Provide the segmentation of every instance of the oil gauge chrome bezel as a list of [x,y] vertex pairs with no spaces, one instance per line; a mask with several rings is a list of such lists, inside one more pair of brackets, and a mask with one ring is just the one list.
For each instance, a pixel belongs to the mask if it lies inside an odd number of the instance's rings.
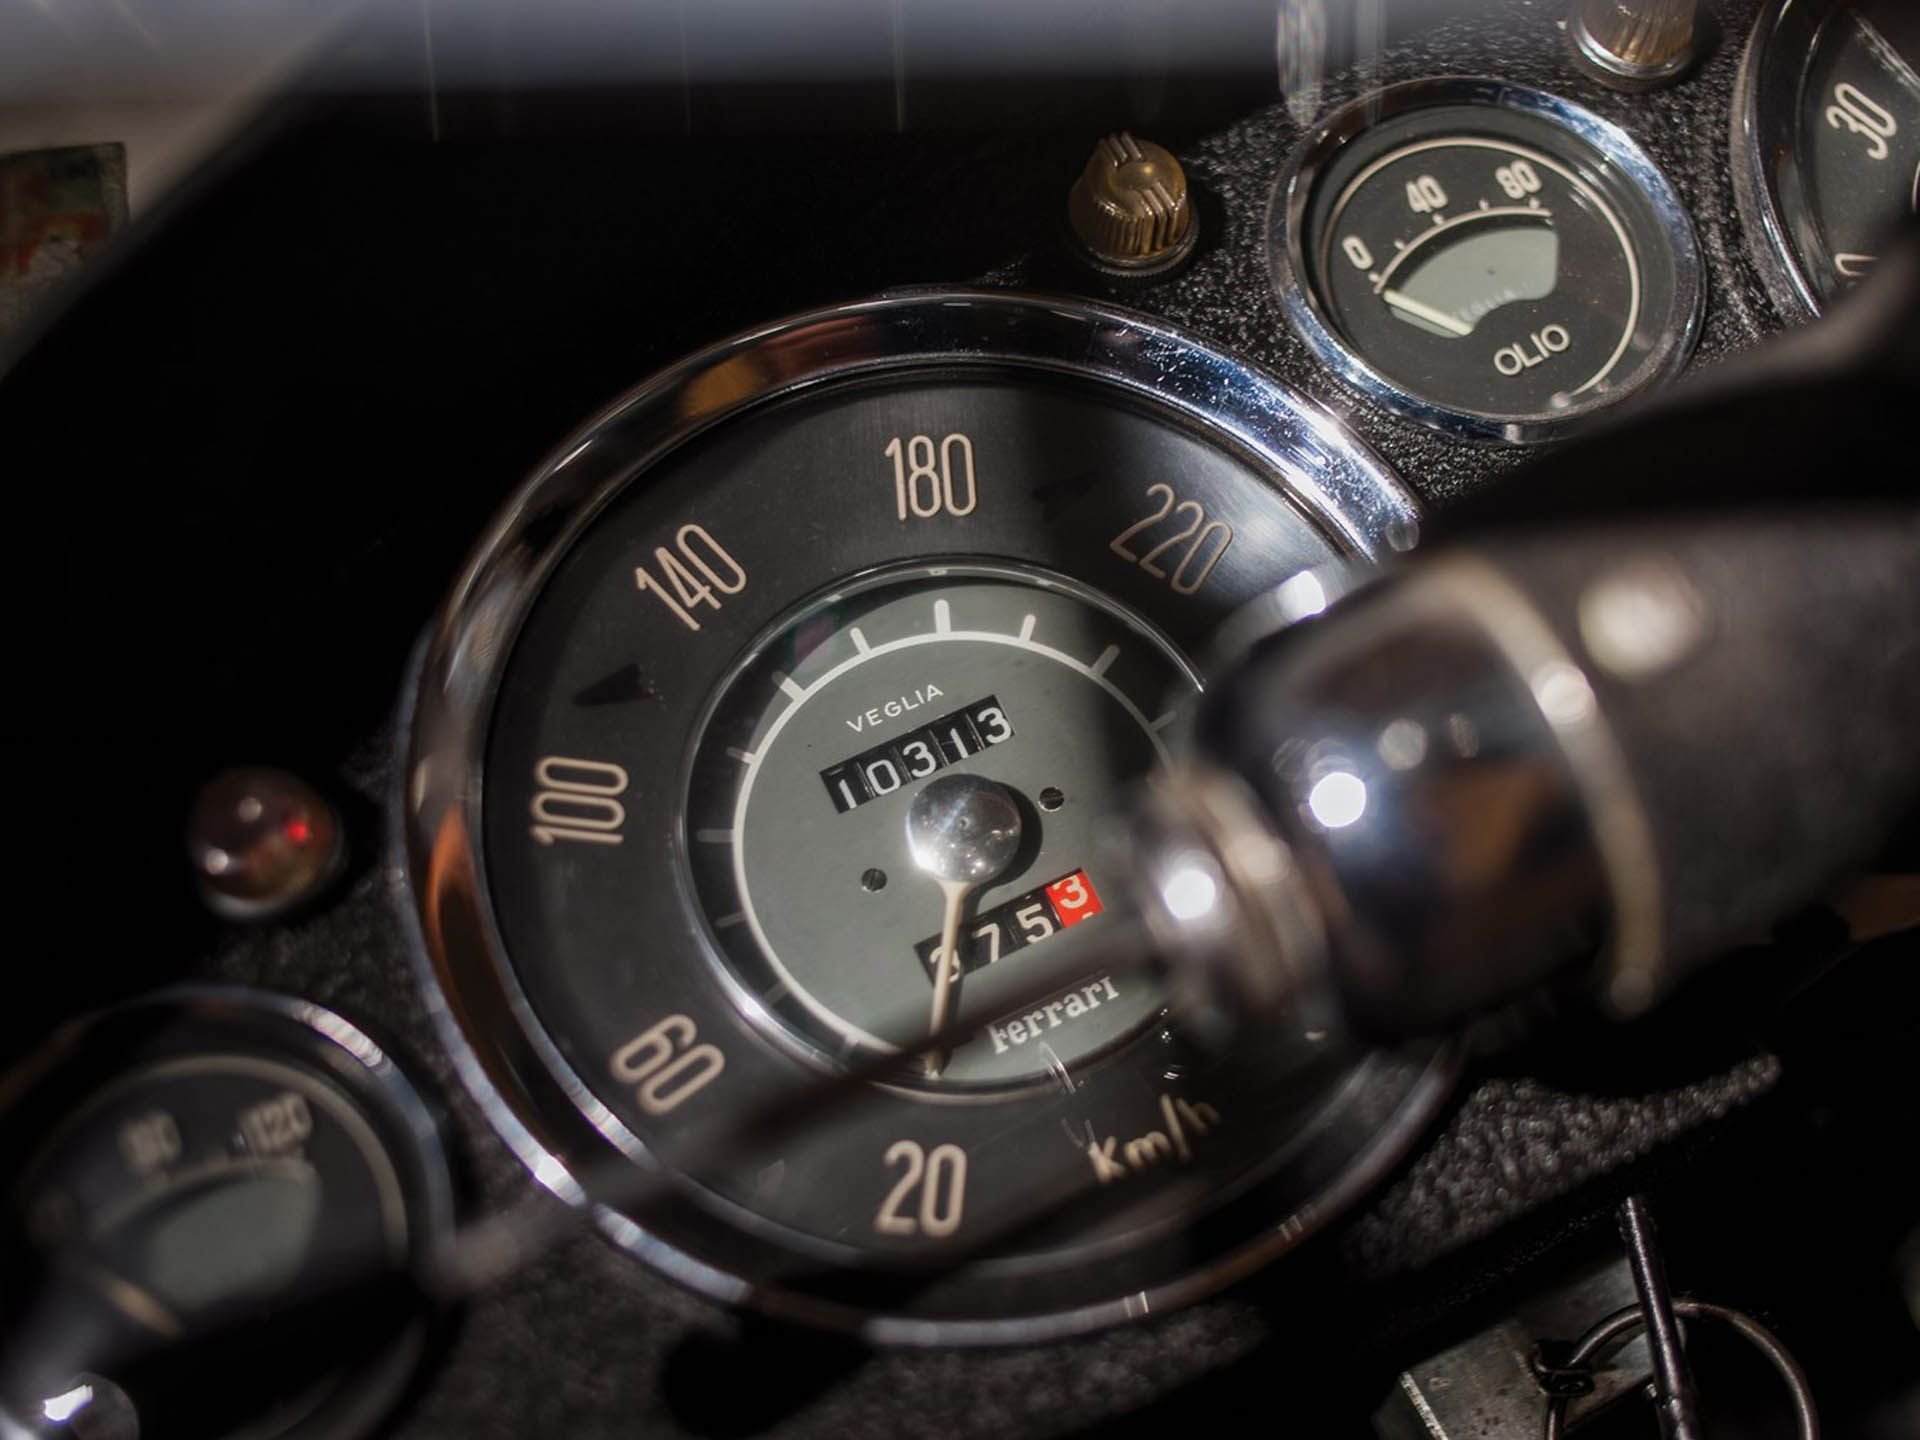
[[[1318,359],[1363,397],[1394,413],[1458,439],[1533,445],[1563,436],[1598,412],[1673,376],[1686,363],[1697,339],[1704,308],[1704,281],[1698,241],[1686,207],[1661,169],[1623,129],[1578,105],[1546,92],[1490,78],[1447,77],[1404,82],[1364,95],[1337,110],[1293,149],[1277,178],[1268,207],[1266,244],[1272,285],[1288,321]],[[1459,408],[1433,399],[1387,376],[1347,339],[1323,302],[1306,251],[1308,214],[1320,182],[1341,152],[1380,123],[1419,111],[1444,107],[1481,107],[1528,116],[1563,130],[1573,142],[1593,152],[1612,180],[1644,201],[1657,238],[1670,252],[1673,289],[1668,321],[1624,384],[1555,411],[1508,414]]]

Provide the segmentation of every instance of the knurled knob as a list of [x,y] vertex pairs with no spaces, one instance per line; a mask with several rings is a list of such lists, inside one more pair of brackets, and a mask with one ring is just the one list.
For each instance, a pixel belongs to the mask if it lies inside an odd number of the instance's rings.
[[1696,0],[1576,0],[1567,30],[1576,57],[1599,78],[1622,89],[1650,88],[1680,75],[1693,59]]
[[1160,146],[1123,132],[1101,139],[1069,194],[1068,209],[1073,232],[1090,257],[1102,267],[1134,273],[1157,271],[1173,265],[1190,250],[1197,235],[1184,172],[1172,154]]

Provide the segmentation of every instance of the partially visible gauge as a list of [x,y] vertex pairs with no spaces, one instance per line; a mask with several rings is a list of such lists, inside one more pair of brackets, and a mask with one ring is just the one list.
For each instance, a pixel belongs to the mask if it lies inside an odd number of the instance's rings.
[[1622,130],[1562,99],[1497,81],[1450,79],[1398,85],[1345,106],[1296,151],[1275,189],[1269,215],[1269,253],[1279,297],[1296,328],[1326,363],[1373,400],[1422,422],[1462,437],[1530,442],[1670,374],[1683,363],[1696,336],[1702,293],[1697,245],[1683,206],[1662,173]]
[[1741,214],[1775,300],[1792,316],[1812,316],[1871,270],[1881,245],[1900,222],[1920,211],[1920,9],[1909,0],[1777,0],[1754,29],[1744,57],[1733,110],[1734,181]]
[[0,1089],[0,1170],[6,1185],[0,1256],[0,1414],[31,1434],[248,1436],[332,1440],[373,1430],[404,1387],[427,1337],[429,1318],[399,1277],[451,1223],[451,1185],[429,1112],[389,1058],[353,1026],[312,1004],[246,990],[174,991],[70,1029]]
[[[566,444],[511,505],[461,581],[423,657],[405,776],[409,871],[454,1050],[502,1131],[560,1193],[586,1199],[610,1156],[667,1167],[682,1183],[671,1200],[603,1217],[617,1239],[687,1284],[719,1298],[908,1342],[1034,1339],[1136,1316],[1206,1291],[1297,1240],[1402,1152],[1447,1086],[1441,1052],[1368,1053],[1298,1022],[1266,1027],[1225,1056],[1192,1041],[1141,974],[1093,975],[769,1139],[755,1122],[829,1076],[925,1036],[950,989],[979,1004],[1022,984],[1022,960],[1071,926],[1100,927],[1115,878],[1101,823],[1155,763],[1200,679],[1188,658],[1228,613],[1305,568],[1411,544],[1417,514],[1400,484],[1329,418],[1238,363],[1121,311],[994,293],[935,291],[806,315],[691,358],[638,390]],[[1005,849],[971,889],[952,952],[943,949],[947,896],[907,824],[935,792],[990,802]]]

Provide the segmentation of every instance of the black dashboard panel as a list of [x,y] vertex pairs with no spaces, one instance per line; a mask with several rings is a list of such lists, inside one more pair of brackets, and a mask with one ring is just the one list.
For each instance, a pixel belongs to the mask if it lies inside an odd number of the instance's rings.
[[[14,802],[36,865],[24,879],[14,953],[40,976],[0,1009],[0,1056],[19,1061],[63,1022],[180,983],[261,987],[344,1015],[413,1077],[441,1124],[462,1216],[540,1203],[536,1184],[477,1104],[440,1030],[404,882],[398,802],[408,668],[445,592],[497,509],[585,418],[681,355],[800,311],[936,286],[1036,292],[1129,309],[1244,361],[1331,412],[1404,480],[1443,537],[1549,492],[1555,452],[1452,438],[1363,398],[1330,372],[1290,323],[1271,283],[1268,225],[1274,180],[1309,132],[1256,66],[1191,84],[928,80],[896,133],[895,90],[844,86],[817,109],[794,86],[553,90],[525,82],[496,34],[497,84],[300,93],[271,102],[236,143],[155,213],[12,361],[0,386],[0,467],[29,510],[17,524],[30,594],[16,703],[28,728]],[[1804,1217],[1854,1216],[1831,1270],[1861,1272],[1915,1214],[1883,1131],[1912,1075],[1896,957],[1872,960],[1802,992],[1799,960],[1841,947],[1807,918],[1754,965],[1765,985],[1706,985],[1626,1034],[1580,1029],[1542,1046],[1500,1036],[1414,1150],[1344,1216],[1282,1262],[1190,1307],[1045,1346],[887,1350],[712,1305],[644,1266],[583,1224],[537,1262],[441,1317],[393,1435],[1156,1434],[1191,1423],[1360,1435],[1401,1367],[1499,1311],[1506,1295],[1606,1237],[1608,1212],[1630,1190],[1663,1196],[1675,1256],[1702,1256],[1689,1279],[1762,1310],[1779,1297],[1739,1262],[1759,1255],[1802,1303],[1773,1317],[1788,1343],[1811,1345],[1814,1385],[1865,1397],[1836,1407],[1837,1433],[1865,1435],[1905,1399],[1887,1387],[1916,1354],[1910,1336],[1835,1353],[1817,1344],[1821,1303],[1886,1302],[1883,1280],[1843,1283],[1780,1237]],[[1402,80],[1483,75],[1563,96],[1628,132],[1673,183],[1698,236],[1706,288],[1688,374],[1705,372],[1786,328],[1737,205],[1728,148],[1742,50],[1758,6],[1721,6],[1695,70],[1673,87],[1625,95],[1594,81],[1569,58],[1558,5],[1522,0],[1420,24],[1324,82],[1312,116]],[[350,856],[344,877],[311,907],[264,925],[218,920],[197,901],[180,836],[198,786],[234,764],[274,764],[308,777],[341,808]],[[1096,135],[1125,125],[1172,148],[1187,170],[1201,237],[1190,260],[1165,278],[1118,281],[1083,264],[1066,231],[1064,196]],[[389,81],[417,59],[388,33],[362,59]]]

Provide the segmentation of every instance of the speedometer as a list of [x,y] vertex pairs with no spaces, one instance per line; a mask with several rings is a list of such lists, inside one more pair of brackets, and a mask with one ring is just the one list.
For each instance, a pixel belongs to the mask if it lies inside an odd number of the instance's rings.
[[1416,511],[1398,481],[1326,416],[1235,362],[1131,316],[1065,302],[940,292],[809,315],[696,356],[635,392],[572,439],[517,497],[471,565],[427,647],[416,698],[405,795],[411,879],[450,1034],[494,1120],[546,1183],[577,1199],[581,1171],[613,1156],[664,1167],[681,1182],[671,1203],[604,1217],[618,1240],[704,1293],[901,1339],[1007,1339],[1104,1324],[1203,1291],[1299,1238],[1398,1155],[1444,1091],[1447,1065],[1436,1052],[1368,1053],[1321,1032],[1275,1023],[1224,1053],[1194,1043],[1139,972],[1092,975],[785,1132],[714,1160],[715,1142],[822,1077],[918,1043],[958,992],[982,1004],[1021,985],[1021,961],[1075,927],[1098,927],[1115,884],[1101,822],[1156,763],[1201,679],[1189,657],[1227,613],[1303,568],[1411,543]]

